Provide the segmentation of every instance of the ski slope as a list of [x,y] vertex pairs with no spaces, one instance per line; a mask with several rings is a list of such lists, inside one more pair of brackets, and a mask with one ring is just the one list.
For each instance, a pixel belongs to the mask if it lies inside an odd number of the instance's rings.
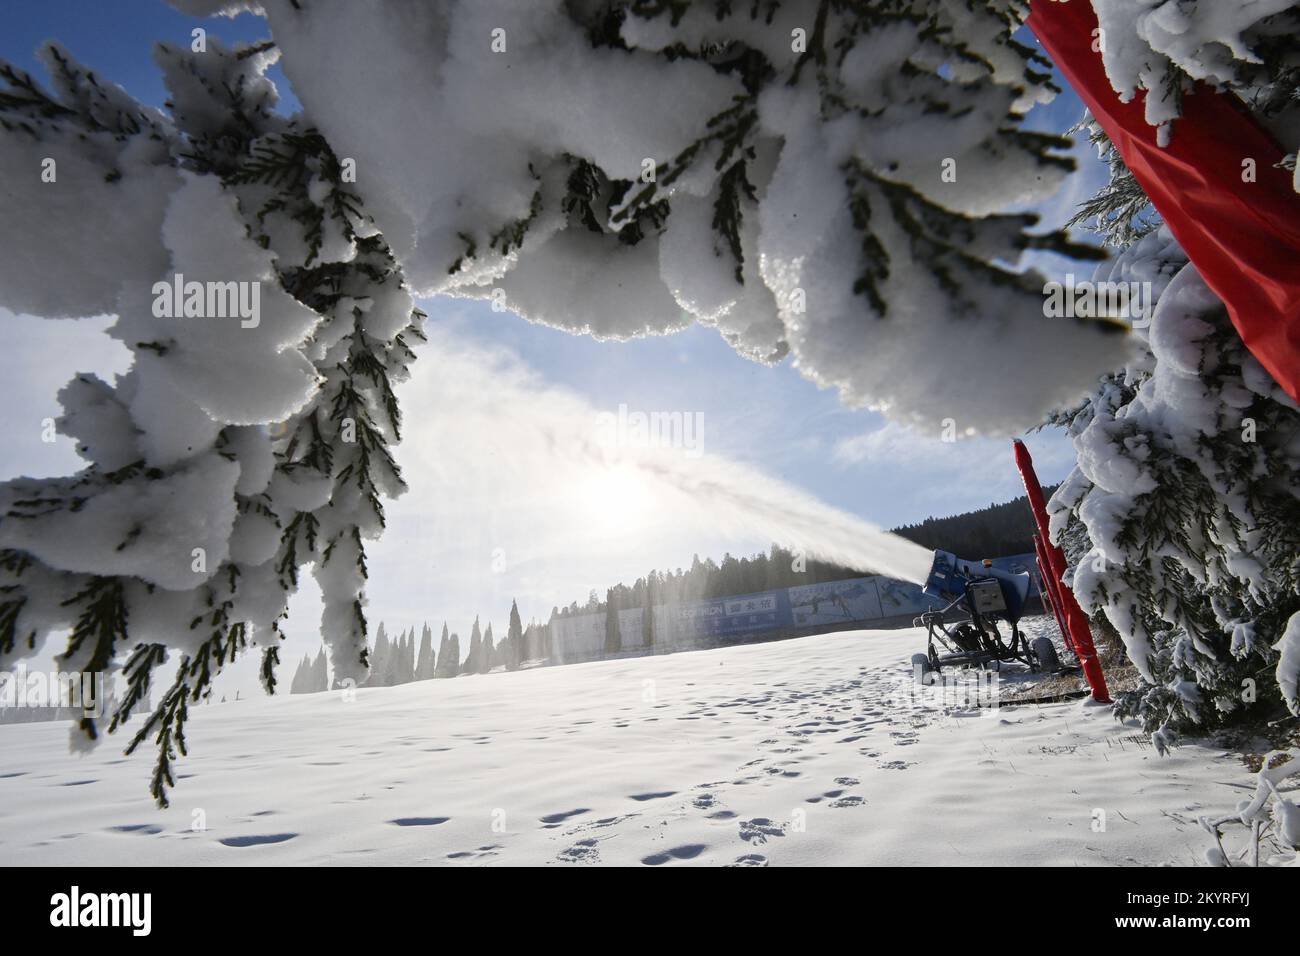
[[916,698],[906,663],[923,636],[911,630],[846,632],[761,645],[431,681],[388,688],[242,701],[195,708],[170,810],[155,810],[146,792],[152,753],[121,757],[122,735],[85,757],[68,754],[66,725],[0,725],[0,862],[7,864],[199,865],[344,864],[680,865],[913,864],[1122,865],[1201,862],[1206,841],[1194,818],[1232,804],[1244,775],[1234,757],[1190,743],[1158,758],[1143,733],[1084,703],[972,709],[954,693]]

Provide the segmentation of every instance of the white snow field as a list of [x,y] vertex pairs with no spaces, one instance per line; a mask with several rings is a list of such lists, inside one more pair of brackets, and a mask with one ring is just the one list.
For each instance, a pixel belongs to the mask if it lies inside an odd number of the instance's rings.
[[120,738],[83,757],[68,754],[66,725],[0,725],[0,863],[25,865],[424,864],[617,865],[910,864],[1134,865],[1199,863],[1207,842],[1195,816],[1231,804],[1241,766],[1224,753],[1190,743],[1158,758],[1143,733],[1115,722],[1108,709],[1073,702],[973,710],[956,700],[916,702],[906,661],[923,644],[920,630],[846,632],[767,644],[361,689],[350,702],[337,692],[259,699],[195,708],[170,810],[155,810],[146,791],[153,754],[122,758]]

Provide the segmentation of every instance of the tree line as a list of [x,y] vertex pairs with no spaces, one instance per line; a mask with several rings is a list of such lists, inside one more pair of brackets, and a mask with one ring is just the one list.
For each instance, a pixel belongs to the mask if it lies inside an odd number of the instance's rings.
[[[511,607],[506,635],[498,641],[489,622],[484,630],[476,616],[470,633],[467,655],[461,660],[461,638],[444,621],[437,649],[433,647],[433,633],[427,622],[422,626],[418,645],[414,626],[390,639],[383,621],[378,625],[374,643],[368,650],[369,676],[360,686],[385,687],[438,678],[448,678],[466,674],[485,674],[497,668],[517,670],[527,661],[541,659],[549,655],[549,629],[533,621],[524,628],[515,600]],[[306,654],[299,663],[290,685],[290,694],[313,693],[330,689],[338,684],[330,679],[324,647],[314,658]]]

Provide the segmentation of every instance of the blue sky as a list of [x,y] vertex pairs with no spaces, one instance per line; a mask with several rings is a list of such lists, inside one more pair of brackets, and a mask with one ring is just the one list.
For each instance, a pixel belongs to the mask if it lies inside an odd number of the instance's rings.
[[[510,313],[493,313],[484,302],[424,302],[440,345],[424,352],[401,398],[431,389],[444,352],[460,355],[467,389],[497,390],[501,373],[540,394],[562,394],[588,408],[701,412],[707,450],[747,464],[885,528],[1007,500],[1022,491],[1007,440],[968,439],[952,444],[890,425],[874,412],[844,409],[832,391],[818,389],[785,362],[771,369],[742,359],[712,330],[697,326],[675,335],[622,343],[602,343],[529,323]],[[693,552],[720,557],[724,550],[746,554],[766,541],[691,534],[687,528],[657,539],[616,541],[568,567],[569,574],[543,582],[546,563],[477,585],[478,558],[491,548],[511,503],[483,498],[457,504],[460,510],[474,513],[475,531],[459,527],[452,534],[472,559],[430,541],[445,521],[424,505],[447,495],[448,476],[458,474],[457,455],[509,455],[509,449],[471,444],[434,457],[409,434],[397,457],[406,467],[413,492],[394,511],[393,533],[375,549],[374,568],[419,566],[408,586],[387,588],[380,573],[371,589],[372,617],[388,620],[390,630],[448,616],[463,634],[474,612],[503,623],[511,596],[520,595],[524,616],[545,617],[552,603],[564,603],[656,567],[688,566]],[[200,20],[180,15],[160,0],[6,0],[0,56],[41,76],[33,51],[46,39],[58,39],[79,59],[145,102],[160,106],[166,96],[149,52],[157,39],[186,44],[198,24],[227,41],[251,41],[267,35],[258,17]],[[6,348],[0,355],[0,377],[22,386],[9,392],[17,397],[0,411],[0,476],[66,473],[81,466],[69,443],[43,445],[31,423],[58,412],[53,394],[76,371],[111,373],[125,369],[126,352],[101,334],[106,321],[50,322],[6,315]],[[1086,148],[1077,151],[1085,168],[1042,212],[1045,226],[1062,223],[1103,178],[1101,166]],[[1070,446],[1060,434],[1041,433],[1028,437],[1044,484],[1062,479],[1074,462]],[[1068,89],[1049,107],[1037,108],[1029,120],[1035,128],[1063,131],[1080,117],[1083,107]],[[978,400],[975,374],[970,381],[953,381],[954,398]],[[290,112],[297,106],[278,67],[272,74]],[[1045,272],[1064,273],[1070,264],[1044,256],[1036,262]],[[309,642],[315,614],[295,618]],[[418,442],[422,408],[407,406]],[[453,570],[457,583],[439,586]]]

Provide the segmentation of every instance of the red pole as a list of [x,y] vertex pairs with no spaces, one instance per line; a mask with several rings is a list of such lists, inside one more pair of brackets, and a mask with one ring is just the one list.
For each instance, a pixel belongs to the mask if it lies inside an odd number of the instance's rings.
[[1049,566],[1043,550],[1040,536],[1035,533],[1033,537],[1041,584],[1040,595],[1051,611],[1058,625],[1058,629],[1071,652],[1078,655],[1061,610],[1061,603],[1058,584],[1053,579],[1049,571]]
[[1044,494],[1033,467],[1031,455],[1022,441],[1014,440],[1014,448],[1016,463],[1023,479],[1030,505],[1039,533],[1042,550],[1047,559],[1050,573],[1075,651],[1092,692],[1093,699],[1100,703],[1111,703],[1100,662],[1097,658],[1087,617],[1069,588],[1062,581],[1066,570],[1064,555],[1059,547],[1051,543]]

